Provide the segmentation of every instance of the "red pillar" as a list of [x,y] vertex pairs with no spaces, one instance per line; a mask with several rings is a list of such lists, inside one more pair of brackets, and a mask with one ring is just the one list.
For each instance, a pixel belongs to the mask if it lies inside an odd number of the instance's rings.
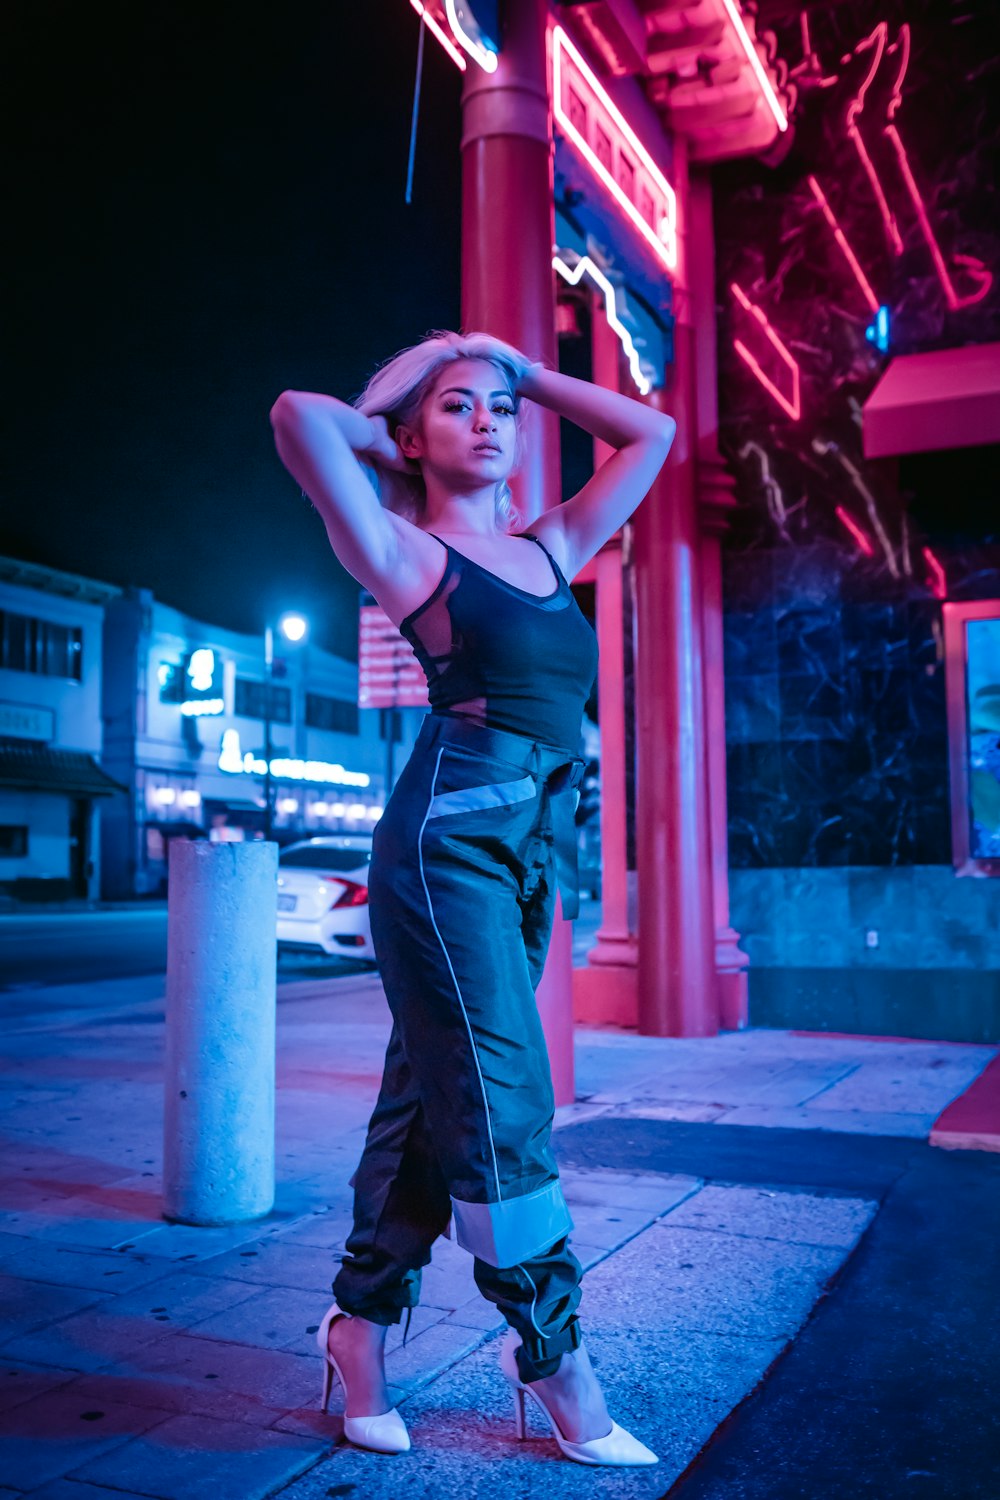
[[[466,331],[486,331],[519,347],[530,357],[558,368],[552,252],[554,241],[553,165],[546,55],[547,7],[543,0],[507,0],[502,50],[495,73],[487,74],[471,59],[465,73],[462,98],[462,328]],[[574,1097],[572,1010],[572,928],[557,912],[547,964],[536,996],[548,1046],[556,1104],[571,1103]],[[529,405],[523,468],[510,484],[524,524],[561,500],[558,415],[543,408]]]
[[697,360],[697,502],[702,535],[700,555],[705,675],[705,702],[715,941],[714,963],[719,1023],[725,1029],[741,1029],[748,1024],[748,958],[739,946],[739,935],[730,925],[728,865],[727,767],[726,759],[721,540],[729,524],[728,515],[736,503],[733,482],[718,448],[717,341],[715,297],[715,260],[711,184],[708,175],[691,174],[688,198],[690,285]]
[[[574,971],[574,1011],[578,1021],[635,1027],[637,1023],[636,967],[639,947],[629,921],[626,834],[626,754],[624,689],[622,532],[618,532],[599,552],[593,562],[596,588],[596,621],[599,644],[598,698],[601,784],[601,923],[585,966]],[[594,296],[591,307],[592,376],[595,384],[618,391],[620,343],[607,319],[603,298]],[[613,452],[609,445],[594,439],[594,468],[599,468]]]
[[[650,1035],[713,1035],[718,1029],[714,974],[711,853],[706,758],[699,528],[697,515],[695,357],[690,305],[683,282],[678,286],[674,365],[668,369],[668,386],[651,394],[650,403],[674,416],[678,427],[670,457],[634,516],[636,616],[638,947],[638,1031]],[[683,177],[682,141],[676,141],[675,176]]]

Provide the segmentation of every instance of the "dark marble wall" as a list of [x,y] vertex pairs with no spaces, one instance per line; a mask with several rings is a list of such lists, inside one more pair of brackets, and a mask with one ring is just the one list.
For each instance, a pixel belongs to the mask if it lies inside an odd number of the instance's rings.
[[[863,458],[861,409],[894,354],[1000,340],[1000,238],[993,165],[1000,136],[1000,7],[986,0],[941,5],[925,0],[857,0],[809,9],[816,66],[806,68],[797,14],[767,16],[766,0],[760,10],[800,83],[795,142],[782,161],[731,163],[715,175],[720,353],[720,443],[736,481],[739,502],[723,557],[730,852],[732,867],[930,865],[951,863],[940,569],[947,599],[1000,598],[1000,453],[994,448],[876,462]],[[894,251],[845,128],[845,112],[873,51],[863,45],[883,19],[898,63],[902,28],[909,26],[909,61],[895,118],[924,191],[929,217],[957,282],[976,265],[995,278],[985,297],[951,309],[916,218],[883,162],[903,245]],[[729,289],[735,280],[761,310],[800,368],[802,416],[795,421],[773,400],[733,349],[746,320]],[[891,344],[883,354],[865,335],[872,318],[808,186],[810,174],[819,179],[890,317]],[[870,92],[871,109],[884,108],[885,65]]]

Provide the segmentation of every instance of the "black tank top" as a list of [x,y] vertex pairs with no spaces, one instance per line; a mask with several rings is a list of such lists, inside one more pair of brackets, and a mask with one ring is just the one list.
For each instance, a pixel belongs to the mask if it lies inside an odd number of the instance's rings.
[[547,553],[558,584],[552,593],[539,598],[499,577],[437,538],[448,552],[444,573],[433,593],[399,624],[400,633],[410,642],[426,676],[432,712],[518,733],[576,754],[579,749],[582,715],[597,673],[597,637],[551,554],[532,533],[524,533]]

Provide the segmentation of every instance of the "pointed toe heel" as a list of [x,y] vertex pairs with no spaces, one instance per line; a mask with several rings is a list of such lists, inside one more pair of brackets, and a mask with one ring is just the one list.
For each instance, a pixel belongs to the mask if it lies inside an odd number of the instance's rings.
[[[409,1451],[411,1443],[407,1428],[397,1409],[393,1407],[390,1411],[369,1416],[344,1417],[344,1435],[356,1445],[373,1451],[392,1454]],[[321,1399],[321,1410],[325,1413],[328,1409],[333,1374],[336,1373],[345,1397],[346,1406],[347,1389],[342,1373],[328,1346],[329,1328],[338,1316],[349,1317],[334,1302],[324,1316],[317,1331],[317,1344],[324,1357],[323,1385]]]
[[511,1387],[515,1405],[515,1422],[519,1440],[526,1437],[525,1397],[529,1395],[535,1400],[546,1418],[557,1443],[564,1456],[582,1464],[613,1466],[643,1466],[658,1463],[660,1459],[648,1447],[612,1420],[611,1432],[601,1437],[578,1443],[571,1442],[563,1434],[556,1419],[539,1392],[521,1381],[514,1352],[520,1341],[513,1331],[501,1343],[499,1361],[502,1374]]

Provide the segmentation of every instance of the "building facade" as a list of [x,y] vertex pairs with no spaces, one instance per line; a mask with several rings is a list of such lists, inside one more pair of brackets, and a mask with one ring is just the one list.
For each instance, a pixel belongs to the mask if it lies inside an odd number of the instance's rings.
[[125,790],[101,769],[102,628],[105,608],[118,592],[112,586],[40,566],[0,557],[0,894],[27,899],[97,898],[101,882],[99,829],[101,809],[125,798]]
[[[104,766],[129,791],[102,820],[103,894],[107,899],[162,895],[166,891],[169,845],[175,837],[236,840],[266,836],[266,768],[271,767],[272,837],[282,844],[317,834],[370,832],[386,801],[387,767],[380,712],[358,709],[357,666],[306,642],[295,646],[277,637],[271,673],[266,670],[264,639],[193,620],[139,588],[129,588],[110,601],[104,618]],[[402,751],[411,748],[421,710],[402,711]]]
[[[170,842],[177,837],[234,840],[266,837],[269,779],[272,837],[280,844],[323,833],[371,833],[394,776],[411,749],[424,708],[389,711],[358,708],[358,666],[312,644],[277,641],[270,670],[266,669],[264,639],[189,618],[141,588],[124,588],[8,558],[0,558],[0,894],[17,899],[124,900],[165,896]],[[392,727],[396,743],[390,747],[382,735]]]

